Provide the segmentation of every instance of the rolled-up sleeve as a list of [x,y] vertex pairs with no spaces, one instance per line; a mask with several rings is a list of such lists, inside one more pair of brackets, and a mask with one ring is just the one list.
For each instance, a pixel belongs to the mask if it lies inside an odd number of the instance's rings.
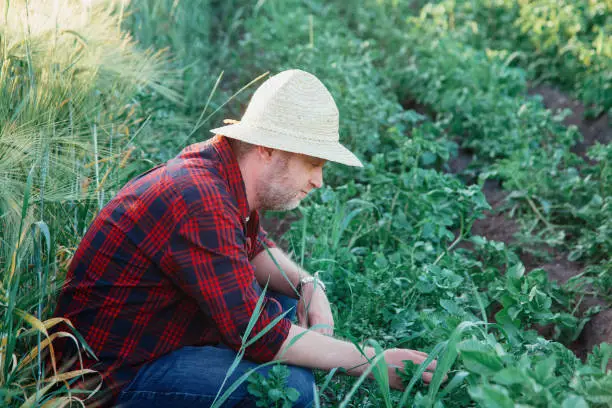
[[[261,295],[261,289],[255,278],[253,266],[250,264],[245,246],[246,238],[245,233],[238,210],[231,202],[231,198],[221,191],[214,194],[206,194],[206,202],[194,203],[185,202],[187,215],[178,220],[168,251],[172,266],[171,279],[185,292],[198,303],[203,312],[213,320],[225,344],[237,351],[240,348],[249,323],[255,312],[256,305]],[[268,327],[274,319],[281,314],[278,302],[266,299],[254,326],[245,342],[264,332],[262,336],[245,350],[246,357],[257,362],[265,362],[273,359],[288,336],[291,323],[288,319],[282,318],[272,327]]]

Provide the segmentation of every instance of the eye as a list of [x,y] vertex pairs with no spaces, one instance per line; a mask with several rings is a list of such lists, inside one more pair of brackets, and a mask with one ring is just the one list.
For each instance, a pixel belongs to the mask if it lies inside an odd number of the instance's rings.
[[313,168],[319,167],[323,167],[326,161],[322,160],[318,160],[314,159],[316,160],[311,160],[310,163]]

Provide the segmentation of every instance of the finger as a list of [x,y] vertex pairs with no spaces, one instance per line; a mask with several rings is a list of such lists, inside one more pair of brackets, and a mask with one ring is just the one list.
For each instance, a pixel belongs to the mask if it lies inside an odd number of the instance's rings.
[[[428,354],[415,350],[413,350],[414,357],[413,361],[416,363],[421,364],[429,357]],[[427,370],[435,370],[437,367],[437,360],[433,360],[427,367]]]
[[390,379],[390,387],[394,389],[401,390],[403,391],[405,389],[404,385],[399,377],[395,376],[392,376]]
[[421,364],[427,359],[427,355],[423,355],[414,351],[411,350],[408,355],[407,361],[408,360],[409,360],[416,364],[420,365]]
[[429,384],[431,381],[433,377],[433,373],[425,372],[422,374],[422,378],[425,383]]
[[299,310],[297,314],[298,324],[300,326],[306,328],[308,327],[307,323],[307,315],[304,313],[300,313]]
[[437,367],[437,360],[433,360],[427,367],[427,370],[434,371]]

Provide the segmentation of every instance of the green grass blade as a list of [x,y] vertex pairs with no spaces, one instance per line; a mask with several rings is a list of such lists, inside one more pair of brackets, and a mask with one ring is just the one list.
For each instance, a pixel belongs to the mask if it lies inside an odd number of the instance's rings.
[[446,375],[449,371],[454,363],[458,355],[457,344],[461,339],[461,337],[465,331],[477,325],[476,323],[470,322],[463,322],[458,325],[451,335],[446,345],[444,352],[439,360],[432,380],[429,385],[428,400],[432,407],[434,399]]
[[398,405],[400,407],[404,407],[411,392],[414,387],[419,380],[421,380],[422,375],[426,370],[428,366],[442,351],[446,345],[446,342],[440,342],[435,346],[431,352],[429,352],[428,357],[424,362],[419,365],[405,389]]
[[346,408],[353,396],[370,373],[373,369],[379,362],[380,359],[384,359],[384,355],[379,355],[374,358],[366,369],[362,374],[355,382],[339,406],[339,408]]
[[[241,376],[220,396],[217,393],[218,399],[217,397],[211,406],[211,408],[218,408],[222,406],[222,405],[240,385],[246,381],[249,376],[258,370],[275,364],[280,364],[276,361],[269,361],[269,362],[261,364],[246,372]],[[219,389],[219,393],[222,390],[223,386]],[[228,378],[228,376],[225,377]]]

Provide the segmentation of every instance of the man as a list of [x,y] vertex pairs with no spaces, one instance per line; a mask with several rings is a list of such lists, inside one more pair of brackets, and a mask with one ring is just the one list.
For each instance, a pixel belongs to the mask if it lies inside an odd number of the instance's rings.
[[[338,110],[330,93],[314,75],[298,70],[288,70],[269,79],[256,90],[241,121],[211,131],[217,135],[208,142],[191,145],[176,157],[129,182],[95,219],[74,256],[55,315],[69,317],[100,360],[94,367],[104,377],[104,389],[112,391],[108,402],[127,407],[169,407],[210,406],[221,387],[223,392],[243,374],[254,368],[264,373],[270,366],[258,365],[275,360],[288,364],[290,374],[288,385],[301,393],[295,406],[310,406],[314,398],[312,368],[326,369],[344,367],[351,376],[363,374],[375,352],[366,346],[364,356],[353,344],[333,338],[333,319],[323,283],[300,268],[268,239],[259,224],[259,210],[292,210],[312,189],[321,187],[323,166],[327,160],[358,167],[362,163],[338,141]],[[428,356],[418,351],[395,349],[385,351],[392,388],[403,388],[394,367],[403,367],[403,359],[421,363]],[[225,406],[255,406],[243,382],[226,401]],[[298,324],[293,324],[289,314],[297,305]],[[233,371],[228,371],[238,356],[240,362]],[[422,376],[427,383],[433,375],[429,371]],[[257,306],[265,287],[261,308]]]

